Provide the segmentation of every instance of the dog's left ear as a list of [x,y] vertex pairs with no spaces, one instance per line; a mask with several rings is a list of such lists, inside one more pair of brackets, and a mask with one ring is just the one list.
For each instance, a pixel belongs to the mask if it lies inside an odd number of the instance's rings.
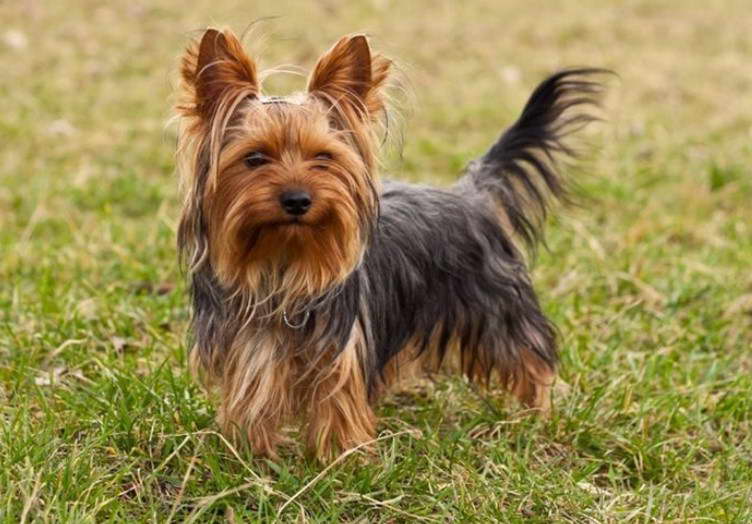
[[379,54],[372,55],[365,35],[352,35],[341,38],[330,50],[320,57],[309,80],[308,89],[311,94],[321,99],[327,104],[352,112],[361,120],[376,119],[384,108],[383,88],[388,78],[391,61]]

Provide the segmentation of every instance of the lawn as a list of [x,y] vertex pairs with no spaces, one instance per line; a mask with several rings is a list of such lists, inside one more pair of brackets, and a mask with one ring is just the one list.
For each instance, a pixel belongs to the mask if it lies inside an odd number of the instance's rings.
[[[618,522],[685,521],[750,522],[752,515],[752,72],[752,11],[748,0],[693,2],[681,0],[518,2],[494,0],[441,1],[349,0],[231,2],[224,0],[175,1],[13,0],[0,3],[0,365],[0,521],[293,521],[297,522],[528,521]],[[366,31],[375,47],[396,58],[404,75],[402,144],[385,155],[390,177],[441,184],[451,183],[466,162],[481,153],[515,117],[533,86],[548,73],[565,66],[590,65],[616,70],[604,108],[605,121],[588,133],[588,158],[576,172],[585,197],[583,206],[561,211],[548,227],[547,248],[534,260],[534,278],[546,311],[561,329],[561,381],[551,419],[527,418],[501,396],[477,391],[460,378],[445,378],[387,398],[381,405],[376,455],[353,453],[328,468],[306,459],[296,443],[275,464],[256,460],[218,435],[212,404],[186,371],[188,302],[174,247],[179,203],[174,165],[175,126],[170,124],[180,55],[187,42],[210,23],[242,31],[259,19],[249,39],[250,48],[260,50],[262,67],[293,63],[310,69],[318,55],[343,33]],[[274,77],[270,90],[302,89],[301,77]]]

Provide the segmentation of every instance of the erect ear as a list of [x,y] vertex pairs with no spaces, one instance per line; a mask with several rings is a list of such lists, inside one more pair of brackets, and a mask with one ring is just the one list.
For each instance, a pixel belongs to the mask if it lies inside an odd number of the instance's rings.
[[259,96],[260,86],[256,64],[244,51],[240,42],[230,30],[220,31],[213,29],[207,29],[199,43],[190,47],[183,58],[182,75],[189,92],[189,100],[187,105],[181,107],[182,111],[208,120],[212,119],[218,106],[229,96],[244,96],[252,97]]
[[385,105],[381,91],[388,77],[391,61],[380,55],[372,55],[366,38],[363,34],[342,37],[330,50],[320,57],[309,79],[308,89],[311,94],[320,98],[326,103],[339,106],[349,110],[355,110],[355,114],[362,118],[375,118]]

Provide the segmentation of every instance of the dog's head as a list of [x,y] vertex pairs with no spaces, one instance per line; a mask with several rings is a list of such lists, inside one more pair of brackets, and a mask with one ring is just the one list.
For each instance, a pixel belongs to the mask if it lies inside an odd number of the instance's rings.
[[182,67],[183,98],[177,109],[182,118],[179,154],[184,157],[182,172],[187,194],[179,235],[180,245],[192,266],[209,263],[218,281],[228,288],[247,288],[261,295],[282,295],[282,301],[320,295],[343,281],[359,263],[378,209],[375,127],[385,110],[383,91],[391,63],[384,57],[372,54],[363,35],[345,36],[317,61],[305,92],[286,97],[262,96],[259,70],[232,32],[209,29],[185,54]]

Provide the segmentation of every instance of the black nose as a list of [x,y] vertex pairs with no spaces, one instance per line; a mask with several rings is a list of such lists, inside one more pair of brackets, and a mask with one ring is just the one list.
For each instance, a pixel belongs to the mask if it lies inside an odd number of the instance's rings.
[[310,196],[306,191],[300,190],[292,190],[283,192],[280,197],[280,202],[283,208],[288,214],[298,216],[305,214],[309,210],[312,201]]

